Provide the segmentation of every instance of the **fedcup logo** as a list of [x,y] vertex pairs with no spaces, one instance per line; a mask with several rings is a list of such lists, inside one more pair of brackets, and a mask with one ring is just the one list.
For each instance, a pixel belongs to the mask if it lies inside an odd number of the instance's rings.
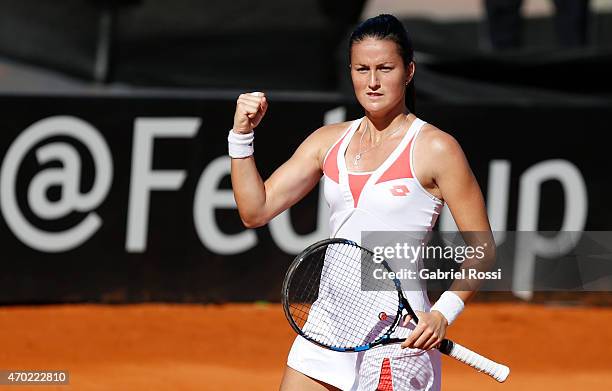
[[[95,233],[102,224],[102,220],[93,210],[98,207],[105,198],[112,184],[113,165],[109,147],[96,129],[86,122],[72,116],[55,116],[38,121],[22,132],[12,144],[5,155],[0,173],[0,206],[5,221],[14,234],[24,243],[32,248],[40,251],[55,252],[67,251],[80,245]],[[84,218],[77,224],[61,231],[48,231],[36,226],[25,216],[19,201],[22,197],[18,197],[17,178],[26,156],[34,151],[36,163],[43,168],[35,173],[27,185],[27,196],[24,201],[33,215],[45,221],[56,221],[75,212],[85,214]],[[92,161],[95,174],[91,188],[85,193],[81,192],[83,157],[71,142],[53,140],[58,138],[62,140],[67,138],[84,146]],[[50,199],[48,195],[51,188],[61,188],[59,199]],[[57,167],[57,163],[49,167],[49,163],[59,162],[62,167]]]

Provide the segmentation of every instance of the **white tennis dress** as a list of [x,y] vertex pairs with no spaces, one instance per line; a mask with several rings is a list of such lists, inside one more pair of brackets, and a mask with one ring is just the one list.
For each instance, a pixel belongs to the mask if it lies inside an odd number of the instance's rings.
[[[443,206],[443,202],[425,190],[417,179],[413,169],[413,155],[414,142],[425,122],[419,119],[415,119],[399,144],[378,169],[370,173],[351,174],[347,169],[345,154],[351,139],[363,119],[354,120],[347,130],[329,150],[324,160],[324,194],[331,211],[330,230],[332,237],[346,238],[361,243],[361,231],[412,231],[427,232],[432,229]],[[384,390],[438,391],[440,387],[440,356],[437,350],[425,352],[414,349],[401,349],[399,344],[381,346],[359,353],[334,352],[320,347],[298,336],[289,353],[287,364],[292,368],[311,377],[345,390],[376,390],[381,380],[381,369],[391,368],[391,381]],[[430,305],[425,289],[403,292],[414,310],[429,311]],[[409,328],[398,327],[393,336],[406,337],[410,332]]]

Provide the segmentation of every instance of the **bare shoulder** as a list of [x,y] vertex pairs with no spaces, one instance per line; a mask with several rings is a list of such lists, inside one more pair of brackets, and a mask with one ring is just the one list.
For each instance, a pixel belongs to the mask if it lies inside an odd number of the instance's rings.
[[305,146],[310,150],[316,153],[318,161],[322,163],[322,162],[327,152],[332,146],[342,135],[348,128],[351,125],[352,121],[346,121],[322,126],[310,134],[303,144]]
[[442,175],[454,172],[458,170],[464,170],[468,167],[468,163],[463,151],[457,140],[451,135],[430,124],[425,124],[416,141],[415,148],[414,157],[418,162],[415,167],[417,174],[423,185],[431,191],[435,193],[436,184]]
[[435,126],[428,123],[424,126],[419,135],[417,144],[421,150],[436,159],[447,157],[451,157],[463,154],[462,148],[456,139],[448,133],[443,131]]
[[348,128],[351,125],[352,121],[347,121],[343,122],[337,123],[321,126],[310,135],[318,141],[324,144],[333,144]]

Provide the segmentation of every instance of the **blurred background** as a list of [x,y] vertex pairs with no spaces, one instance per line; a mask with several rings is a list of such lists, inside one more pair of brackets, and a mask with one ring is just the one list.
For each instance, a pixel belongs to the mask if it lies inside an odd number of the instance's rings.
[[[130,377],[133,388],[162,389],[178,379],[160,372],[165,359],[197,362],[181,369],[193,381],[175,389],[209,389],[193,379],[204,372],[218,389],[231,389],[232,382],[247,372],[254,382],[239,389],[275,389],[292,335],[278,306],[282,278],[295,253],[328,234],[326,206],[318,190],[264,227],[246,231],[238,218],[230,186],[226,139],[239,93],[265,90],[271,106],[257,133],[257,164],[264,178],[287,159],[308,134],[324,124],[358,118],[364,114],[354,98],[348,70],[348,38],[355,25],[369,17],[389,12],[401,19],[414,41],[416,65],[417,115],[455,136],[464,149],[485,196],[494,231],[540,231],[557,253],[534,247],[514,258],[517,265],[504,286],[480,293],[458,336],[481,348],[502,345],[496,353],[522,371],[513,385],[526,390],[539,381],[537,389],[599,389],[612,380],[605,368],[612,360],[609,353],[583,351],[563,364],[555,360],[540,371],[535,360],[548,361],[541,351],[529,350],[513,357],[510,349],[537,329],[539,338],[567,338],[568,329],[555,329],[550,325],[582,319],[592,329],[611,320],[612,210],[607,206],[612,195],[607,137],[612,109],[612,0],[290,0],[213,2],[192,0],[0,0],[0,241],[3,245],[0,279],[0,334],[17,343],[0,355],[0,368],[72,367],[78,389],[115,389]],[[223,347],[209,348],[215,334],[235,338],[225,323],[240,330],[246,351],[266,356],[254,367],[241,350],[231,350],[239,358],[234,369],[218,369]],[[584,253],[576,255],[558,232],[599,232],[602,236],[587,236],[586,255],[599,262],[601,274],[587,274]],[[554,256],[571,253],[564,265],[573,271],[569,289],[547,285]],[[483,325],[509,332],[527,318],[535,320],[512,336],[473,335],[471,326]],[[248,334],[283,339],[276,348],[249,345]],[[116,348],[86,369],[78,365],[104,345]],[[452,218],[445,209],[436,229],[454,230]],[[606,328],[599,336],[579,334],[595,346],[611,336]],[[257,332],[236,319],[236,311],[265,328]],[[153,339],[169,345],[131,356]],[[109,362],[120,374],[114,382],[101,376]],[[491,383],[477,383],[447,389],[490,389]],[[575,369],[595,356],[600,357],[596,366]],[[144,370],[138,364],[158,355],[160,359]],[[178,309],[158,303],[193,303]],[[563,383],[559,372],[573,372]],[[460,368],[449,379],[463,378]],[[103,305],[133,303],[144,307]],[[561,343],[557,357],[567,357]]]
[[297,0],[290,3],[270,0],[255,3],[245,0],[222,4],[192,0],[178,0],[170,4],[160,0],[112,0],[20,1],[2,0],[0,19],[0,54],[2,58],[0,89],[8,93],[23,92],[131,91],[143,88],[205,90],[211,89],[321,91],[352,95],[347,72],[347,38],[358,21],[383,12],[393,13],[404,21],[414,41],[419,69],[419,100],[439,102],[599,102],[610,97],[610,80],[606,73],[610,66],[612,2],[605,0],[487,0],[427,1],[360,0],[350,1]]

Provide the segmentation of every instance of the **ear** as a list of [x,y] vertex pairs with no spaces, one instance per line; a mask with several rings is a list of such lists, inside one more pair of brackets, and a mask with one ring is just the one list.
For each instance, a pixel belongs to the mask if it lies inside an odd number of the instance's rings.
[[414,76],[416,68],[416,65],[414,61],[411,61],[406,68],[406,85],[408,85],[412,80]]

